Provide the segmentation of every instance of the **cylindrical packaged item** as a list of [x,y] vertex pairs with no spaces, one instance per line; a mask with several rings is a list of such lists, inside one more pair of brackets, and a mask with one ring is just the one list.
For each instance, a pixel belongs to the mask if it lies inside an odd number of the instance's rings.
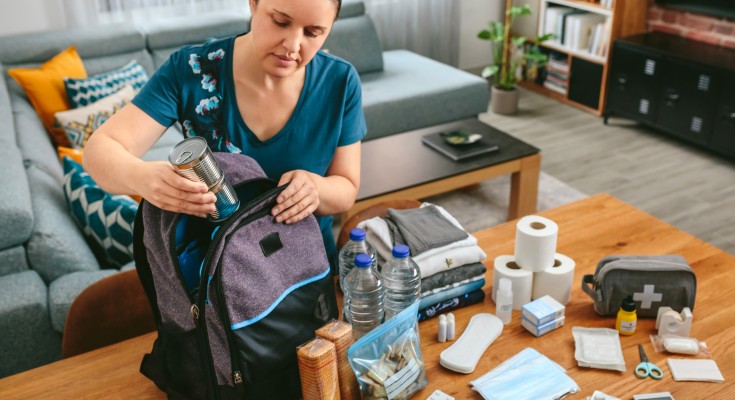
[[541,272],[553,266],[556,252],[556,247],[558,228],[556,223],[546,218],[533,215],[521,218],[518,222],[516,228],[515,251],[516,262],[522,268],[534,272]]
[[316,338],[298,348],[297,354],[302,391],[302,398],[305,400],[340,400],[340,394],[338,382],[336,351],[334,343],[322,338]]
[[359,385],[350,365],[347,355],[348,348],[354,343],[351,325],[345,322],[334,320],[325,325],[316,331],[316,335],[334,343],[336,350],[337,362],[337,366],[340,395],[341,399],[358,399],[360,395]]
[[494,262],[492,296],[493,301],[497,304],[497,291],[499,287],[499,282],[501,278],[507,278],[512,282],[513,300],[513,310],[520,310],[523,305],[531,301],[533,282],[533,272],[523,269],[518,265],[514,256],[505,255],[497,256]]
[[174,167],[177,173],[194,182],[203,182],[216,197],[216,210],[207,216],[209,220],[217,222],[225,219],[235,212],[239,206],[239,200],[233,188],[224,175],[223,170],[210,150],[206,141],[203,137],[193,136],[182,141],[172,148],[169,154],[169,161]]
[[533,300],[549,295],[561,304],[565,305],[570,301],[575,267],[575,263],[573,259],[560,253],[556,253],[553,266],[541,272],[534,272],[532,296]]

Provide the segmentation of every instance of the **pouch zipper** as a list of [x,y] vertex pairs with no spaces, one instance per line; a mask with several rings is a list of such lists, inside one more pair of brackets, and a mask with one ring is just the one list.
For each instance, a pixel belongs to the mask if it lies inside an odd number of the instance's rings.
[[[669,266],[658,266],[654,265],[646,270],[651,271],[685,271],[694,274],[693,270],[687,265],[679,263],[668,261],[635,260],[624,260],[625,262],[642,263],[646,263],[651,264],[655,263],[660,264],[666,264],[677,267],[673,268]],[[638,270],[634,268],[628,268],[614,265],[614,261],[602,267],[595,278],[594,286],[595,290],[599,287],[605,276],[609,271],[616,270]]]

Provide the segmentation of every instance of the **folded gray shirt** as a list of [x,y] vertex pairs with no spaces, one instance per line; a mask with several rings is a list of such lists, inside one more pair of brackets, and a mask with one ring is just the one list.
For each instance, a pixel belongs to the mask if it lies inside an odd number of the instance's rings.
[[389,217],[385,218],[394,240],[394,244],[399,243],[406,244],[410,249],[412,257],[418,255],[428,250],[444,246],[467,238],[469,234],[464,230],[459,228],[446,219],[434,205],[419,208],[400,210],[388,209]]

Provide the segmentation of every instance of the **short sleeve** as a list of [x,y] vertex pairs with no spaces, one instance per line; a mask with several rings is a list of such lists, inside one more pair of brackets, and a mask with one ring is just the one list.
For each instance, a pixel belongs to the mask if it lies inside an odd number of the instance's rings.
[[174,124],[179,118],[179,105],[181,102],[181,94],[182,90],[177,71],[180,66],[181,50],[173,53],[165,63],[158,69],[131,102],[159,123],[164,126],[168,127]]
[[344,113],[342,121],[342,129],[338,143],[338,146],[344,146],[356,143],[361,140],[367,133],[367,128],[362,105],[362,93],[360,79],[355,69],[351,67],[348,73],[346,84],[345,102]]

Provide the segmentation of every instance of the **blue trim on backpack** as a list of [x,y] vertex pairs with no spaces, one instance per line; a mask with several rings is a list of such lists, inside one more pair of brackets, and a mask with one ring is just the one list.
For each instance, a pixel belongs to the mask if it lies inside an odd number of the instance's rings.
[[231,325],[231,330],[236,330],[253,324],[264,318],[288,295],[295,290],[306,285],[322,279],[328,275],[332,269],[327,265],[327,269],[321,274],[299,282],[289,287],[264,311],[256,317]]

